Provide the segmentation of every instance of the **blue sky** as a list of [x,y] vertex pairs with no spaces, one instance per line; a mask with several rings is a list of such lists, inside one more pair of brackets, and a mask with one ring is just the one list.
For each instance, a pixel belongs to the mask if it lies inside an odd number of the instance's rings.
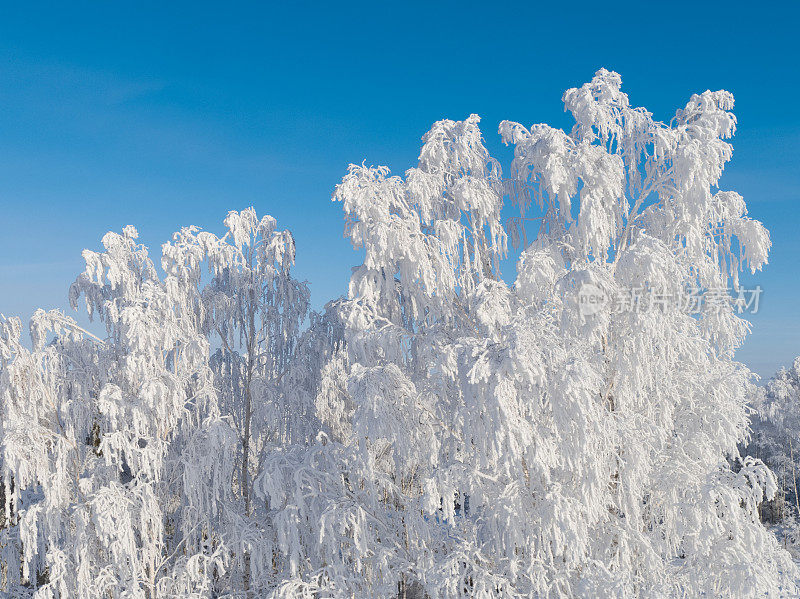
[[571,126],[559,99],[564,89],[585,83],[600,66],[619,71],[631,100],[667,121],[693,92],[724,88],[734,93],[739,124],[734,156],[721,185],[744,194],[752,216],[766,223],[775,245],[765,272],[745,280],[764,287],[761,309],[752,319],[755,330],[738,357],[765,376],[800,353],[799,273],[800,127],[797,33],[800,13],[791,3],[542,3],[252,3],[74,3],[19,9],[6,2],[0,10],[0,313],[27,316],[37,307],[64,307],[68,285],[82,268],[81,249],[96,248],[103,233],[133,223],[155,251],[180,225],[194,224],[217,232],[227,211],[253,205],[293,231],[299,247],[296,275],[311,282],[315,307],[345,291],[350,269],[360,258],[342,237],[341,208],[329,199],[349,163],[386,164],[399,173],[414,164],[422,135],[434,120],[480,114],[487,145],[505,161],[509,155],[495,133],[501,119]]

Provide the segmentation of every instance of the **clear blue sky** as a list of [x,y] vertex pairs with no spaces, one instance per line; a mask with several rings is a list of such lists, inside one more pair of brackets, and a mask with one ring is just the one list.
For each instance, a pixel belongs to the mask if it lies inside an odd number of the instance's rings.
[[0,313],[28,316],[35,307],[65,307],[67,286],[82,268],[81,249],[96,248],[103,233],[132,223],[154,249],[181,225],[194,224],[219,232],[225,212],[253,205],[294,232],[299,248],[297,275],[310,281],[315,307],[345,291],[350,269],[359,259],[343,238],[340,206],[330,202],[331,192],[350,162],[386,164],[399,173],[415,163],[421,135],[439,118],[461,119],[477,111],[490,149],[507,158],[495,132],[500,119],[570,125],[559,100],[564,89],[586,82],[600,66],[619,71],[632,101],[667,121],[693,92],[723,88],[734,93],[739,124],[734,157],[721,184],[745,195],[751,214],[769,226],[774,246],[766,272],[748,280],[764,287],[761,313],[753,317],[754,331],[739,357],[763,376],[800,354],[799,277],[800,122],[798,73],[800,14],[792,3],[564,3],[364,3],[352,2],[247,4],[76,2],[18,10],[6,2],[0,10]]

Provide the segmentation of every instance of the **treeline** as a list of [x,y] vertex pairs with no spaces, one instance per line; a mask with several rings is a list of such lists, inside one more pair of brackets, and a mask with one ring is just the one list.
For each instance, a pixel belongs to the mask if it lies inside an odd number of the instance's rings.
[[[418,164],[398,177],[384,167],[351,166],[333,194],[345,212],[345,233],[365,257],[352,273],[347,296],[331,301],[321,313],[309,312],[309,288],[291,275],[296,249],[292,235],[252,209],[227,214],[223,235],[184,227],[153,258],[132,227],[103,236],[101,251],[84,251],[86,267],[69,290],[70,302],[105,328],[97,336],[60,311],[36,311],[26,331],[19,318],[0,318],[0,453],[4,511],[0,542],[0,590],[14,597],[105,599],[212,597],[326,598],[689,597],[796,596],[797,566],[760,517],[780,485],[761,459],[739,452],[749,433],[753,376],[734,356],[749,330],[734,304],[723,297],[691,314],[675,298],[688,291],[737,288],[740,269],[760,270],[770,250],[769,236],[738,194],[718,189],[735,128],[732,95],[723,91],[694,94],[666,125],[629,101],[618,74],[600,69],[591,81],[562,95],[576,123],[569,133],[541,124],[499,123],[501,140],[514,147],[514,160],[505,167],[485,149],[478,116],[437,122],[424,137]],[[510,242],[519,252],[513,284],[500,275]],[[651,303],[619,305],[612,300],[645,289]]]

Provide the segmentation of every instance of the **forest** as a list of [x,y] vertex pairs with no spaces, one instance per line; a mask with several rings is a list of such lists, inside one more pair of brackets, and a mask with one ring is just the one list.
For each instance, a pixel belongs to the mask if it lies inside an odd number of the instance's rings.
[[[364,261],[352,269],[348,293],[312,311],[309,284],[294,278],[295,238],[274,219],[250,208],[228,212],[218,233],[186,225],[158,249],[141,245],[134,225],[86,242],[85,269],[66,292],[75,314],[56,310],[0,319],[0,596],[43,599],[324,598],[788,597],[800,595],[800,358],[762,385],[735,355],[752,327],[745,316],[757,298],[740,280],[740,272],[757,273],[767,262],[771,237],[737,192],[717,187],[733,152],[734,96],[723,90],[693,94],[667,124],[629,101],[619,74],[601,68],[588,83],[563,93],[563,106],[575,121],[571,130],[506,121],[482,128],[479,116],[435,122],[423,138],[418,163],[399,175],[382,166],[350,165],[331,195],[343,211],[345,235]],[[505,165],[485,148],[486,135],[498,135],[514,154]]]

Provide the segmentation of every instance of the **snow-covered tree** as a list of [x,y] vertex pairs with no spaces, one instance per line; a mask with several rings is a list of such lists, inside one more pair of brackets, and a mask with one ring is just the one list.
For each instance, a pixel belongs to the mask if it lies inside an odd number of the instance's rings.
[[[136,244],[137,231],[128,226],[122,235],[110,233],[103,238],[104,252],[85,251],[86,269],[69,292],[73,306],[83,294],[90,314],[104,321],[108,337],[96,338],[60,312],[37,312],[31,321],[32,350],[20,343],[21,323],[15,318],[3,322],[1,378],[3,477],[15,483],[6,489],[6,517],[13,513],[16,542],[22,550],[22,580],[39,587],[35,597],[165,597],[209,596],[216,578],[224,572],[227,556],[221,526],[226,498],[230,493],[231,459],[234,432],[220,417],[209,364],[209,345],[202,332],[191,287],[169,275],[161,282],[145,248]],[[5,562],[9,573],[15,565]]]
[[205,263],[211,278],[202,288],[203,325],[207,335],[221,345],[211,362],[223,414],[230,416],[239,437],[235,452],[236,468],[234,487],[241,509],[230,523],[232,547],[241,567],[241,580],[233,579],[249,597],[253,586],[260,590],[272,582],[279,557],[265,503],[257,503],[253,495],[253,483],[272,451],[313,439],[318,431],[313,410],[313,396],[304,384],[310,373],[298,351],[301,346],[302,326],[308,314],[309,291],[306,285],[293,279],[289,273],[295,258],[294,241],[289,231],[277,231],[275,219],[269,216],[259,218],[252,208],[240,212],[230,212],[225,221],[227,232],[221,237],[189,227],[176,234],[174,243],[164,245],[164,256],[191,254],[194,261]]
[[[352,594],[387,597],[417,580],[432,597],[692,595],[739,596],[788,592],[795,567],[758,520],[757,504],[775,492],[774,476],[755,459],[740,460],[736,444],[746,436],[750,373],[732,359],[748,328],[722,297],[695,317],[667,298],[738,285],[739,268],[759,269],[766,261],[770,238],[759,222],[748,219],[742,197],[716,188],[732,146],[725,140],[734,133],[733,98],[725,91],[694,95],[667,126],[629,103],[617,74],[602,70],[587,85],[565,92],[564,103],[577,122],[570,134],[544,125],[500,124],[502,139],[516,148],[509,182],[504,187],[498,165],[483,146],[476,115],[462,122],[441,121],[426,135],[418,166],[399,178],[383,167],[352,166],[334,196],[343,202],[351,241],[365,250],[365,263],[353,272],[348,300],[341,305],[346,350],[335,358],[318,401],[320,416],[351,466],[342,476],[349,499],[337,529],[349,539],[348,562],[359,568],[349,579],[329,578]],[[500,222],[505,189],[520,209],[513,238],[529,241],[520,257],[514,286],[499,277],[499,262],[506,250],[506,233]],[[615,298],[634,288],[645,293],[649,309],[580,312],[581,295],[588,287]]]
[[779,491],[774,501],[761,507],[761,516],[766,522],[788,524],[788,536],[796,551],[800,541],[800,526],[796,523],[800,516],[800,494],[798,490],[800,474],[800,358],[796,358],[790,368],[781,368],[763,387],[759,387],[753,403],[756,410],[752,424],[752,433],[744,452],[764,461],[774,472],[778,480]]
[[240,590],[249,597],[279,583],[290,568],[274,516],[280,516],[283,505],[273,508],[253,496],[253,480],[265,469],[284,462],[284,453],[314,441],[320,428],[313,406],[322,367],[341,335],[328,316],[308,313],[308,287],[289,276],[295,250],[290,233],[276,230],[275,220],[250,210],[229,213],[223,237],[187,226],[162,247],[162,279],[132,227],[103,237],[104,253],[84,252],[87,267],[69,292],[74,307],[83,295],[90,315],[106,324],[107,338],[99,339],[59,312],[37,312],[31,322],[32,350],[23,346],[19,319],[3,320],[1,393],[4,524],[2,533],[3,588],[20,590],[42,584],[38,596],[134,597],[203,596]]

